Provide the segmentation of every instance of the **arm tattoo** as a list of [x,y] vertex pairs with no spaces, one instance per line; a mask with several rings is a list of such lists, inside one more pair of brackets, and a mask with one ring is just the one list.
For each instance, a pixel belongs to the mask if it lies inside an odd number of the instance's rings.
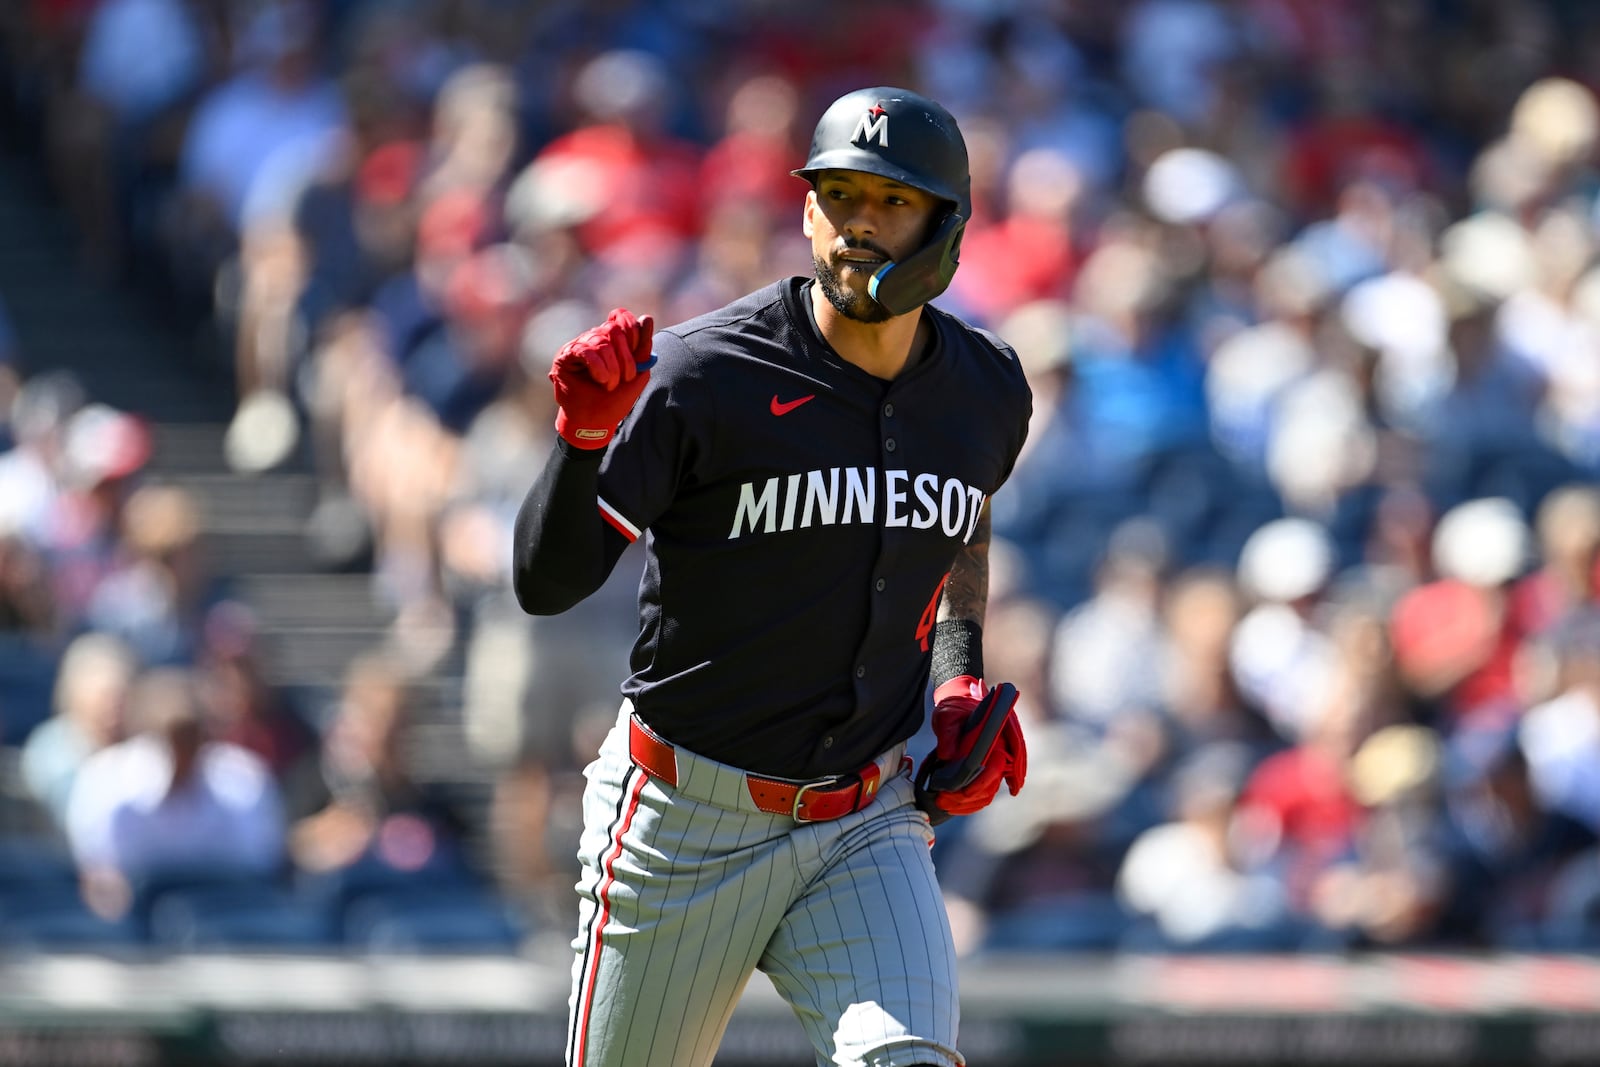
[[986,502],[970,541],[958,554],[952,566],[937,614],[937,621],[952,619],[966,619],[982,625],[985,618],[989,579],[989,546],[991,538],[991,526],[988,506]]

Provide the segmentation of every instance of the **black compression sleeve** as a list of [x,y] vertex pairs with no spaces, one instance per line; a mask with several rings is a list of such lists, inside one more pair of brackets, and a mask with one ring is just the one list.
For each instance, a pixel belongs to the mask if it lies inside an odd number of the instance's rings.
[[970,619],[954,618],[935,623],[931,647],[932,657],[930,680],[933,689],[961,675],[969,675],[980,680],[984,677],[982,654],[982,630],[978,623]]
[[580,450],[559,439],[539,477],[525,499],[516,518],[513,553],[513,587],[520,606],[532,615],[559,614],[596,591],[604,582],[629,542],[600,517],[597,501],[600,462],[604,450]]

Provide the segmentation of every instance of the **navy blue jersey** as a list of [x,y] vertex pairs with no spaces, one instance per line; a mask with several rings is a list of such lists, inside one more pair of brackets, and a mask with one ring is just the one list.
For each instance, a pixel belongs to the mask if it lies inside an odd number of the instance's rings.
[[821,336],[809,311],[810,280],[796,277],[774,284],[709,314],[657,333],[653,374],[600,465],[598,498],[603,516],[629,539],[646,537],[646,563],[640,589],[640,632],[623,689],[644,721],[668,739],[714,759],[763,773],[801,778],[855,770],[920,727],[929,668],[929,642],[939,591],[957,553],[971,536],[985,502],[1007,478],[1026,437],[1032,397],[1015,354],[997,338],[929,306],[934,339],[922,359],[888,382],[841,359]]

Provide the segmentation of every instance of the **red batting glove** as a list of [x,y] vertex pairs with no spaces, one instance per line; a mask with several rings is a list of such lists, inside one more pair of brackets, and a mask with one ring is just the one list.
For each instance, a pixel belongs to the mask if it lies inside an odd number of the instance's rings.
[[577,448],[593,450],[606,448],[620,422],[632,408],[649,377],[654,320],[648,315],[638,318],[624,308],[614,309],[603,324],[589,329],[563,346],[554,357],[550,374],[558,407],[556,428],[561,437]]
[[[1027,752],[1019,721],[1013,708],[1006,713],[1006,718],[977,776],[961,789],[929,793],[933,805],[948,815],[967,815],[982,809],[993,801],[1003,780],[1013,796],[1023,788],[1027,767]],[[964,761],[977,739],[978,723],[972,722],[973,713],[987,692],[982,681],[969,675],[963,675],[942,684],[935,690],[932,723],[938,742],[932,758],[942,764],[954,764]]]

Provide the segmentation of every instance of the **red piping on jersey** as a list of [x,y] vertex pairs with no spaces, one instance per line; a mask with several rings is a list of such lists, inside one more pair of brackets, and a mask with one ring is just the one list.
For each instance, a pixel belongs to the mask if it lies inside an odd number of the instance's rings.
[[601,960],[601,941],[611,908],[609,891],[615,881],[614,866],[624,847],[623,838],[631,827],[632,820],[638,808],[640,795],[649,778],[644,774],[637,774],[631,789],[626,813],[612,840],[609,854],[603,863],[604,874],[597,891],[600,913],[594,926],[590,945],[588,971],[584,979],[584,991],[580,1017],[576,1021],[577,1039],[572,1067],[583,1067],[595,987]]
[[603,519],[626,538],[631,543],[636,542],[637,536],[634,532],[624,525],[605,508],[601,506],[599,510]]

